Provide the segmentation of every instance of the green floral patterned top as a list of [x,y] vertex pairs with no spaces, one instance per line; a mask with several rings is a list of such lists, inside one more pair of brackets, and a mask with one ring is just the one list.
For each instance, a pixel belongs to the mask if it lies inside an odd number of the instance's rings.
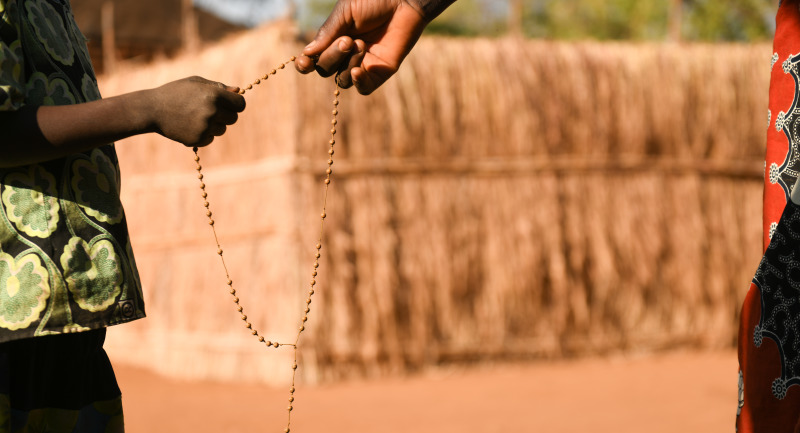
[[[145,315],[140,283],[131,248],[120,198],[120,177],[115,149],[111,144],[83,153],[42,163],[0,170],[0,342],[36,336],[88,330],[139,319]],[[16,110],[25,105],[65,105],[97,100],[100,96],[84,38],[74,21],[68,0],[0,0],[0,111]]]

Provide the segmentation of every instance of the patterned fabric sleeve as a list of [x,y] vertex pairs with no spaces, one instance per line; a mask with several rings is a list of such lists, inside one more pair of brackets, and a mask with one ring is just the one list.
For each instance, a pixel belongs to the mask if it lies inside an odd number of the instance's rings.
[[10,18],[16,14],[16,1],[0,0],[0,111],[9,111],[19,109],[23,104],[25,93],[23,80],[24,74],[24,64],[18,27],[13,23],[17,21]]

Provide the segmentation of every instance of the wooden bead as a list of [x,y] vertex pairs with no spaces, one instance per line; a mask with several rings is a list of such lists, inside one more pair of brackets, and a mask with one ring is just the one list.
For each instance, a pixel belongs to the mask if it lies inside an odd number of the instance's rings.
[[253,87],[252,83],[251,85],[250,83],[246,88],[246,90],[251,90]]
[[273,342],[273,347],[277,348],[279,347],[279,343],[277,342]]

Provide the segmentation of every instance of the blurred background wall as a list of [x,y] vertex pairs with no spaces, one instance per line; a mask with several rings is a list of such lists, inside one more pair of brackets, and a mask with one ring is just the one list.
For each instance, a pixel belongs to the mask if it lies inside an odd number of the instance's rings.
[[[582,356],[625,351],[734,347],[738,309],[760,256],[762,183],[770,45],[720,41],[765,40],[770,34],[769,8],[757,1],[735,2],[721,12],[710,2],[526,2],[461,1],[431,27],[436,34],[426,35],[393,80],[370,97],[344,92],[320,274],[307,332],[301,341],[301,375],[310,381],[414,371],[437,365]],[[248,108],[229,132],[201,153],[208,193],[232,276],[250,318],[268,339],[289,343],[299,323],[314,255],[327,150],[333,82],[313,76],[300,76],[288,68],[247,94]],[[230,298],[202,204],[191,151],[154,135],[119,143],[124,201],[147,300],[148,319],[109,332],[109,350],[131,363],[178,377],[279,382],[287,380],[291,353],[278,349],[267,353],[244,328]],[[275,16],[295,16],[224,36],[217,42],[200,42],[150,63],[114,52],[115,69],[100,78],[105,96],[158,85],[191,74],[244,86],[302,49],[305,29],[328,4],[301,3],[275,7]]]

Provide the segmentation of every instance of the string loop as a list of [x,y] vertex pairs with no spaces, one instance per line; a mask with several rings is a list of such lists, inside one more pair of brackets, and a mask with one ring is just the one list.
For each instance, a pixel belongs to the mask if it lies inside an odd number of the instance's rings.
[[[318,239],[314,249],[314,258],[310,281],[302,317],[297,329],[298,329],[294,343],[283,343],[269,339],[254,327],[246,314],[235,289],[224,256],[224,251],[220,243],[213,214],[206,189],[205,178],[200,161],[199,150],[196,146],[193,149],[204,208],[213,235],[217,253],[224,271],[227,290],[231,296],[236,309],[249,333],[267,348],[276,349],[283,347],[289,347],[293,353],[292,373],[291,386],[289,390],[286,427],[283,433],[289,433],[291,429],[291,416],[293,408],[297,370],[299,366],[297,357],[300,338],[309,319],[310,307],[317,283],[319,263],[322,249],[328,194],[333,172],[332,168],[336,133],[340,89],[339,82],[341,71],[334,76],[335,85],[329,145],[327,153],[327,163],[326,176],[323,181],[324,187]],[[293,55],[290,59],[246,86],[240,89],[239,94],[243,95],[285,67],[296,59]]]

